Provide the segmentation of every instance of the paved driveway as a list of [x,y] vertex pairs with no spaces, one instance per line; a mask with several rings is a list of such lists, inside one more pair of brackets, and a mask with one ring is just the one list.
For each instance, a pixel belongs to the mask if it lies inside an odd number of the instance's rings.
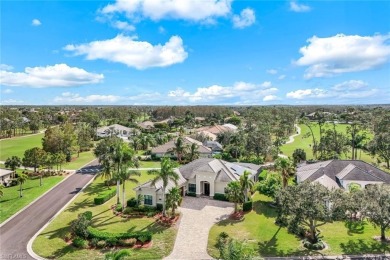
[[214,224],[228,217],[233,210],[233,204],[228,202],[213,200],[205,198],[184,197],[182,205],[179,209],[182,215],[179,225],[179,228],[173,251],[166,259],[212,259],[207,253],[207,246],[209,231]]
[[0,252],[1,250],[0,259],[34,259],[27,253],[27,243],[35,234],[43,226],[71,199],[77,194],[80,189],[92,179],[94,175],[90,173],[77,173],[70,176],[68,178],[31,205],[0,228]]

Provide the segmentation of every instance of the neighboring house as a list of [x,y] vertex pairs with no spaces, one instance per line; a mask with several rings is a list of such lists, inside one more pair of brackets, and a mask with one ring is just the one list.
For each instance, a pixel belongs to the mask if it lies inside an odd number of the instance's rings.
[[[152,148],[151,155],[155,157],[160,158],[166,156],[173,158],[171,157],[176,157],[176,154],[171,150],[175,147],[175,143],[177,139],[174,139],[162,145]],[[212,155],[212,150],[205,146],[200,142],[196,140],[189,137],[183,137],[184,141],[184,144],[190,146],[194,143],[198,145],[198,149],[199,155],[202,158],[207,157],[211,157]]]
[[214,141],[217,139],[217,135],[214,134],[207,131],[199,131],[196,133],[201,134],[207,137],[209,140]]
[[358,160],[329,160],[310,164],[305,164],[297,168],[297,183],[300,183],[304,181],[317,182],[330,189],[335,188],[340,188],[347,189],[351,183],[359,184],[364,189],[367,185],[374,184],[384,184],[382,183],[390,184],[390,174],[387,173],[365,162]]
[[221,152],[223,152],[223,148],[221,144],[219,142],[215,141],[207,141],[203,143],[205,146],[211,149],[213,154],[223,153]]
[[[240,177],[245,171],[249,171],[251,174],[249,178],[256,182],[260,166],[258,165],[247,163],[231,163],[219,159],[207,158],[202,158],[194,161],[175,170],[179,176],[178,186],[182,190],[182,194],[191,193],[197,196],[208,196],[213,197],[216,193],[225,194],[225,190],[228,184],[233,181],[238,181]],[[162,183],[158,181],[155,185],[151,185],[151,180],[135,188],[136,195],[143,195],[145,200],[146,204],[154,206],[161,201],[162,190],[161,192]],[[166,194],[175,185],[173,182],[169,182],[168,188],[166,190]]]
[[154,123],[150,121],[143,121],[145,122],[138,123],[138,127],[139,127],[143,130],[150,131],[148,130],[153,130],[154,128]]
[[229,129],[231,130],[229,131],[233,131],[233,132],[237,130],[238,128],[238,127],[232,124],[228,123],[227,123],[223,125],[222,126]]
[[14,171],[6,169],[0,168],[0,178],[1,184],[5,185],[3,186],[8,186],[11,181],[12,176],[13,178],[14,172]]
[[198,127],[197,132],[201,132],[206,131],[215,135],[217,135],[224,132],[231,131],[236,131],[229,126],[219,125],[213,125],[215,126],[211,126],[199,128]]
[[113,125],[101,127],[97,129],[97,136],[100,137],[107,137],[113,135],[123,138],[127,138],[135,135],[139,132],[135,128],[131,128],[127,127],[117,124],[113,124]]

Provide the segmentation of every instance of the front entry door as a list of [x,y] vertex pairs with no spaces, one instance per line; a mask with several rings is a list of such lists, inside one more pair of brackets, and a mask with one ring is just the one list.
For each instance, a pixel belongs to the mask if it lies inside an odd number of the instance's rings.
[[210,194],[210,184],[207,182],[205,182],[204,185],[204,195],[209,196]]

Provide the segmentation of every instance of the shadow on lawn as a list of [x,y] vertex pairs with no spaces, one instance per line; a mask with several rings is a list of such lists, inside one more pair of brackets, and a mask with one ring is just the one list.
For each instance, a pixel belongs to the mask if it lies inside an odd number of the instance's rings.
[[94,204],[87,198],[80,202],[74,202],[71,206],[70,205],[66,211],[75,212],[81,209],[88,209],[94,206]]
[[390,251],[390,244],[374,240],[370,241],[359,239],[355,240],[350,240],[346,243],[340,243],[340,246],[344,254],[355,254],[353,255],[368,253],[374,253],[378,254],[385,253],[389,253]]
[[272,202],[270,201],[255,201],[253,204],[253,210],[257,213],[255,214],[263,215],[267,218],[276,218],[277,216],[277,214],[276,209],[270,206]]

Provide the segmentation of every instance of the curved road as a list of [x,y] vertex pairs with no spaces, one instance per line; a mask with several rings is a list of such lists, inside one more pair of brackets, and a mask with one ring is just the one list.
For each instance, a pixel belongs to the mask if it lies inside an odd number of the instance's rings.
[[85,186],[95,176],[97,161],[94,161],[82,169],[87,169],[89,170],[78,171],[59,184],[55,188],[48,192],[0,228],[0,259],[35,259],[27,253],[27,245],[29,240],[60,210],[79,192],[81,188]]

